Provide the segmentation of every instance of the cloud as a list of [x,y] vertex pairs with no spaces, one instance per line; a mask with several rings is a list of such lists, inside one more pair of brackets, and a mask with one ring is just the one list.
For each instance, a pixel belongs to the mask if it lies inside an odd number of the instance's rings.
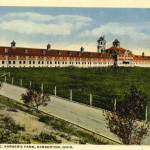
[[0,20],[17,20],[15,19],[20,20],[18,19],[24,20],[33,21],[37,22],[35,21],[42,22],[47,21],[62,22],[91,22],[92,20],[91,18],[83,16],[75,15],[59,15],[51,16],[53,15],[42,14],[31,12],[26,12],[22,13],[12,12],[13,13],[9,13],[0,18]]
[[9,31],[15,32],[28,35],[35,34],[54,35],[64,35],[62,36],[70,35],[73,31],[77,32],[76,31],[86,26],[90,25],[90,23],[92,20],[91,18],[82,16],[74,15],[58,15],[56,16],[41,14],[31,12],[19,13],[14,12],[5,15],[2,17],[0,17],[0,30]]
[[30,12],[20,13],[12,12],[14,13],[9,13],[0,18],[0,21],[4,21],[17,20],[15,19],[20,20],[25,20],[37,22],[51,21],[53,18],[52,16],[48,15],[43,15],[36,13]]
[[9,30],[9,31],[21,33],[29,35],[33,34],[37,34],[52,35],[70,35],[71,33],[72,28],[73,28],[72,24],[66,23],[62,23],[58,25],[59,24],[38,24],[34,22],[28,21],[28,22],[21,20],[13,20],[15,21],[4,22],[0,24],[0,29],[3,30]]
[[144,23],[146,24],[141,23],[137,24],[130,23],[130,24],[111,23],[107,23],[109,24],[102,25],[97,28],[96,28],[92,30],[87,30],[81,33],[80,33],[79,37],[87,37],[91,36],[93,37],[97,37],[101,35],[106,35],[123,36],[129,36],[130,38],[137,39],[135,38],[140,38],[144,39],[149,38],[149,35],[143,32],[143,29],[150,31],[149,24],[150,26],[150,23]]

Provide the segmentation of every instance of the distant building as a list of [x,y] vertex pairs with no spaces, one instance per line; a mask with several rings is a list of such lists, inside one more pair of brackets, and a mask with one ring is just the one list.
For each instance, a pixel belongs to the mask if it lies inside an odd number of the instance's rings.
[[103,35],[97,41],[98,43],[97,48],[97,52],[85,52],[84,48],[82,46],[79,51],[65,50],[52,49],[50,44],[48,44],[46,49],[24,48],[16,47],[16,42],[13,40],[10,47],[0,47],[0,67],[17,67],[15,68],[24,67],[70,67],[68,66],[79,67],[87,68],[90,67],[105,67],[114,66],[135,67],[150,67],[150,58],[149,56],[145,56],[143,52],[141,56],[135,55],[134,56],[130,50],[127,50],[120,47],[120,43],[117,39],[113,42],[113,46],[107,49],[106,48],[106,42]]

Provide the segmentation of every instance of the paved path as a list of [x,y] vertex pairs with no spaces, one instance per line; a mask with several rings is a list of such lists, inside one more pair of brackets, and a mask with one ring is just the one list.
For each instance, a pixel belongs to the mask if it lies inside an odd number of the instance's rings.
[[[106,126],[106,122],[105,124],[103,113],[101,109],[97,109],[93,108],[83,105],[69,101],[59,98],[60,97],[51,96],[51,100],[46,107],[40,107],[40,111],[41,110],[47,113],[51,114],[68,121],[76,124],[83,127],[88,129],[99,133],[103,135],[113,139],[119,141],[117,136],[111,133],[107,127]],[[22,102],[20,99],[21,99],[21,95],[22,93],[26,93],[26,89],[21,87],[15,86],[5,83],[3,83],[3,85],[1,89],[0,90],[0,94],[9,98]],[[150,137],[144,139],[142,143],[145,144],[150,144]]]

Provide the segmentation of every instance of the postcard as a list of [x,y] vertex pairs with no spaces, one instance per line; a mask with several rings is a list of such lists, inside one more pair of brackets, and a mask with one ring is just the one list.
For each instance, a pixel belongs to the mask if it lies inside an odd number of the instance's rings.
[[52,2],[47,0],[41,1],[16,1],[11,2],[7,1],[0,1],[0,104],[0,149],[95,149],[106,148],[104,149],[129,148],[133,149],[138,146],[138,148],[149,148],[150,139],[149,135],[150,129],[149,125],[150,117],[150,105],[149,101],[150,95],[150,81],[149,77],[150,73],[150,16],[150,4],[146,1],[126,1],[119,2],[118,0],[110,1],[79,1],[65,0]]

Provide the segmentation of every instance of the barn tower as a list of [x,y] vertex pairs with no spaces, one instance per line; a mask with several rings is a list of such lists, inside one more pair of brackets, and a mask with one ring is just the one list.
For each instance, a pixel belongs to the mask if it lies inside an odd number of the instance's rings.
[[105,49],[106,43],[105,38],[104,40],[104,36],[102,36],[96,41],[98,42],[97,51],[99,53],[103,53]]

